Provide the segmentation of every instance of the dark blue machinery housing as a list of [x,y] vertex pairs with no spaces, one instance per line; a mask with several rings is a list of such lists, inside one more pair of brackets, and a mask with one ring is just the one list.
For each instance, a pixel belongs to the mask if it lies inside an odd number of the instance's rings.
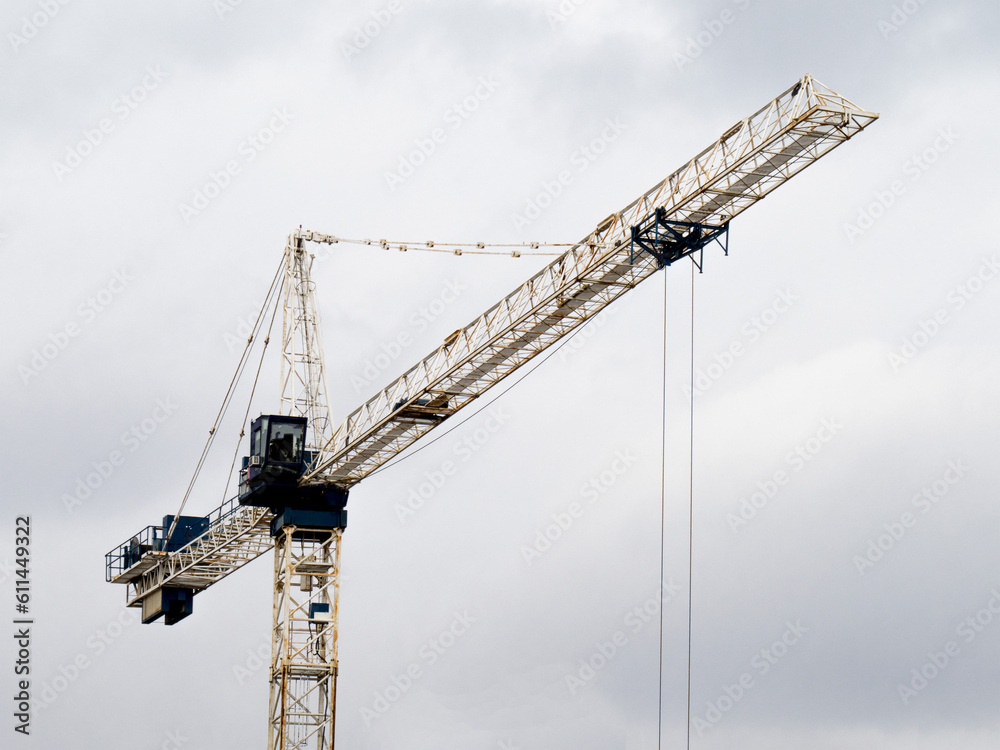
[[[170,540],[165,539],[174,516],[164,516],[162,526],[148,526],[106,555],[107,580],[112,581],[134,568],[148,552],[172,552],[180,549],[206,532],[210,524],[210,517],[180,516]],[[131,571],[137,574],[145,571]]]
[[173,532],[170,537],[166,538],[167,533],[173,520],[174,516],[166,514],[163,518],[163,533],[165,541],[163,549],[168,552],[177,551],[205,533],[209,527],[209,517],[179,516]]

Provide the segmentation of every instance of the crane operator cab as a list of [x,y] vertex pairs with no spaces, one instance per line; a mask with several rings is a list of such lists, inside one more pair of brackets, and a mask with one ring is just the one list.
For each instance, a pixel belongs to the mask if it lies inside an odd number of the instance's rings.
[[261,415],[252,422],[250,434],[250,455],[243,458],[239,488],[239,504],[271,508],[276,514],[276,523],[302,523],[309,519],[314,523],[337,527],[346,525],[346,512],[347,490],[322,482],[299,485],[308,465],[314,464],[314,453],[305,450],[307,419],[303,417],[275,415]]
[[270,506],[284,504],[274,501],[294,490],[305,470],[304,449],[307,421],[304,417],[261,415],[252,422],[250,434],[250,456],[244,457],[240,477],[240,503],[246,505]]

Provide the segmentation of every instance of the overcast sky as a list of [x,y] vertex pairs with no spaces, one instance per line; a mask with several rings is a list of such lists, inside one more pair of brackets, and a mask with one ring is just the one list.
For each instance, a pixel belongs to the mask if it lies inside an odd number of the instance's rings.
[[[882,118],[732,223],[729,258],[714,250],[694,282],[692,747],[992,750],[1000,737],[1000,471],[998,467],[1000,264],[995,240],[999,13],[994,2],[676,2],[576,0],[150,3],[10,0],[0,12],[3,320],[0,602],[13,631],[15,517],[31,515],[32,735],[15,739],[9,700],[3,747],[124,749],[264,747],[266,734],[271,555],[195,598],[193,616],[173,627],[140,625],[121,588],[104,582],[104,552],[177,509],[289,232],[299,226],[344,237],[447,242],[574,242],[807,73]],[[650,750],[657,744],[661,496],[665,507],[662,746],[683,746],[686,720],[688,532],[692,272],[687,261],[651,278],[479,414],[429,447],[352,489],[344,544],[337,738],[345,749]],[[340,418],[541,267],[547,259],[440,255],[341,245],[314,249],[332,410]],[[229,420],[186,511],[204,514],[221,503],[240,424]],[[252,413],[277,411],[278,363],[267,360]],[[15,639],[0,637],[4,696],[15,692]],[[416,514],[400,515],[409,496],[449,471]],[[419,674],[404,690],[389,690],[412,668]],[[446,650],[437,639],[450,629],[462,632]]]

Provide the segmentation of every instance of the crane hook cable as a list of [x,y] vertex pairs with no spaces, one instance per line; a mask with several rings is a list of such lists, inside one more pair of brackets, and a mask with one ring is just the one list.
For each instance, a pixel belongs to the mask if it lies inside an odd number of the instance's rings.
[[694,450],[694,348],[695,320],[695,264],[692,262],[691,295],[691,323],[690,376],[689,449],[689,511],[688,566],[689,578],[688,582],[687,633],[687,685],[686,690],[687,700],[686,749],[690,750],[691,704],[692,660],[692,595],[693,573],[693,480]]
[[169,529],[164,538],[164,549],[172,536],[180,516],[188,500],[217,433],[217,429],[224,417],[233,396],[235,386],[240,378],[248,360],[250,350],[257,337],[262,320],[276,290],[281,285],[277,283],[281,277],[284,266],[284,256],[277,270],[266,295],[264,304],[259,312],[246,345],[226,393],[219,411],[212,426],[209,431],[209,435],[193,474],[179,507],[171,522]]
[[666,408],[667,386],[667,305],[668,295],[667,274],[664,273],[663,301],[662,374],[661,413],[661,483],[660,530],[659,589],[661,602],[659,609],[658,672],[657,748],[661,748],[662,736],[663,646],[663,608],[662,596],[664,581],[665,533],[666,471]]
[[[694,358],[695,264],[692,263],[691,300],[691,340],[689,384],[691,399],[689,418],[689,531],[688,546],[689,558],[687,645],[687,684],[686,691],[687,715],[686,748],[690,750],[691,694],[691,626],[693,567],[693,460],[694,438]],[[667,317],[667,277],[664,273],[663,302],[664,306],[661,423],[661,495],[660,518],[660,592],[664,584],[665,542],[666,460],[666,443],[667,347],[668,336]],[[658,718],[657,747],[661,748],[662,738],[663,649],[663,607],[661,602],[659,617],[658,702]]]

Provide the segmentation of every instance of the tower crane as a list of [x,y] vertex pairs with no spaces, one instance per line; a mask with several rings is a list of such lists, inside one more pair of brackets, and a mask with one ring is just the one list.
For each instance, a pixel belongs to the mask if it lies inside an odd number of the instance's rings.
[[874,122],[879,114],[862,109],[807,75],[763,107],[727,130],[713,143],[623,209],[606,217],[592,232],[466,326],[449,335],[440,346],[348,415],[335,430],[330,420],[320,329],[306,243],[338,243],[336,236],[298,229],[287,236],[281,292],[283,311],[280,408],[277,414],[260,415],[251,424],[248,456],[243,459],[238,494],[205,516],[166,515],[161,525],[147,527],[106,555],[107,581],[125,585],[127,606],[141,608],[143,622],[174,624],[192,614],[194,597],[273,548],[274,574],[268,749],[334,748],[341,540],[346,526],[349,489],[657,271],[687,256],[701,271],[704,249],[715,242],[728,254],[728,228],[731,220],[790,178]]

